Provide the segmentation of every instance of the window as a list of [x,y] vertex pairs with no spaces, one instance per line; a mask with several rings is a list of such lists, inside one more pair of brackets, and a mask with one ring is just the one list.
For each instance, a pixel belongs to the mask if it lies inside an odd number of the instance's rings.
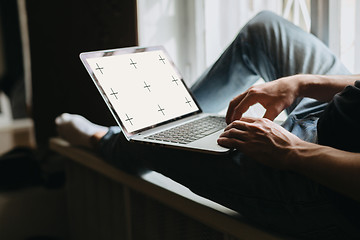
[[325,42],[330,48],[342,61],[349,70],[354,73],[360,73],[360,0],[319,0],[317,1],[313,0],[311,4],[315,10],[312,13],[312,32]]
[[340,9],[337,14],[340,14],[339,34],[340,36],[339,55],[342,61],[352,73],[360,72],[359,59],[359,45],[360,37],[359,39],[360,29],[359,19],[360,15],[360,1],[356,0],[342,0],[341,2]]
[[360,0],[252,0],[144,0],[138,0],[139,45],[164,45],[179,68],[186,82],[190,85],[198,78],[203,71],[213,63],[231,42],[243,25],[258,12],[262,10],[271,10],[300,26],[307,31],[311,31],[326,43],[335,52],[352,72],[360,72],[360,55],[354,52],[360,53]]
[[268,0],[249,0],[245,1],[231,0],[144,0],[138,0],[139,45],[145,46],[154,45],[164,45],[183,75],[186,82],[190,85],[198,78],[203,71],[213,63],[230,43],[244,24],[258,12],[265,9],[280,13],[282,9],[282,0],[266,1]]

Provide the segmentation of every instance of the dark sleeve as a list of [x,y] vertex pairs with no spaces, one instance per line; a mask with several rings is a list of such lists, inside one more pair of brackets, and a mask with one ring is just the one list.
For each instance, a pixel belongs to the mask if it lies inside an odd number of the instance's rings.
[[356,152],[360,152],[360,81],[356,81],[354,85],[348,86],[341,92],[335,95],[332,101],[328,105],[321,117],[319,119],[317,127],[318,131],[318,144],[325,145],[347,151]]

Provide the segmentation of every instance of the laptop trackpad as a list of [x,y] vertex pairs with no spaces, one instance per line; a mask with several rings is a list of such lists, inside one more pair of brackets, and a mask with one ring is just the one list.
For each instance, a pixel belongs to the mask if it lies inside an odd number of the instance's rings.
[[200,149],[213,151],[220,152],[218,153],[224,152],[224,153],[229,151],[229,149],[221,146],[217,143],[217,141],[219,137],[223,132],[224,130],[222,129],[210,135],[195,141],[189,144],[191,147],[195,147]]

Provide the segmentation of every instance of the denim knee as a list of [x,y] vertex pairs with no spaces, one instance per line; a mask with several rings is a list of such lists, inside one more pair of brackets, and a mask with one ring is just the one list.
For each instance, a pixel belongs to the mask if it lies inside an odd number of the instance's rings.
[[273,34],[276,30],[277,28],[282,27],[288,25],[283,23],[289,23],[289,22],[280,16],[270,11],[262,11],[259,13],[250,20],[243,28],[240,33],[241,37],[244,41],[244,37],[251,38],[247,40],[252,40],[253,42],[254,38],[262,39],[262,40],[274,38],[277,34]]

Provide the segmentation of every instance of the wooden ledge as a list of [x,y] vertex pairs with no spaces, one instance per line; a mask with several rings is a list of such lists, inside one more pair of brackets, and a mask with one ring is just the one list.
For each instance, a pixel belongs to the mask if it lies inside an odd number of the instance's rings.
[[140,177],[128,174],[102,160],[99,156],[90,151],[72,146],[67,142],[59,138],[54,138],[50,140],[50,148],[54,151],[81,165],[85,166],[117,182],[126,187],[143,194],[170,207],[219,231],[229,234],[242,239],[281,239],[281,238],[254,227],[241,220],[241,216],[234,211],[195,194],[185,187],[162,175],[155,172],[151,172]]

